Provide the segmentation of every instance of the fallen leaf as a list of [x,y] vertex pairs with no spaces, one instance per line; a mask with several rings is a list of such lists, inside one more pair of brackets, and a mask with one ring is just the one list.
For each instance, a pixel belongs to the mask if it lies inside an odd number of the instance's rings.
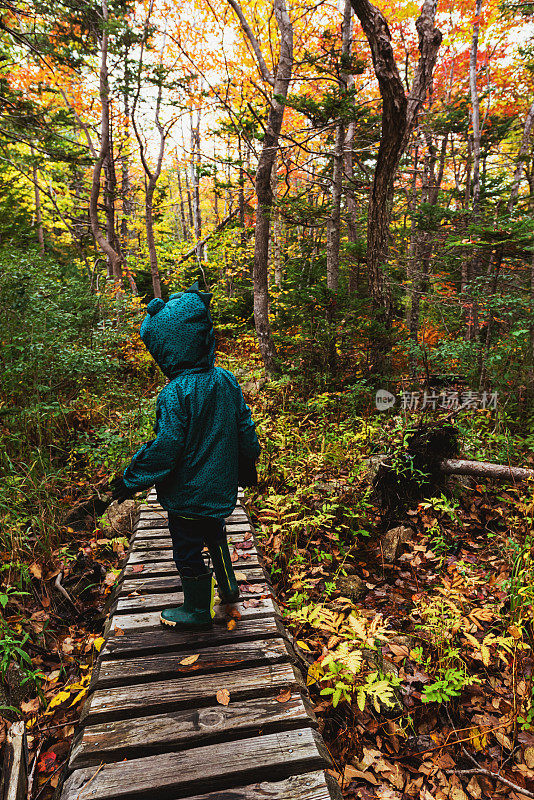
[[290,689],[286,689],[288,690],[282,690],[276,698],[276,699],[279,703],[283,703],[287,702],[291,699],[292,693]]
[[85,687],[87,688],[84,688],[80,691],[69,705],[70,708],[80,702],[87,693],[89,687]]
[[71,638],[67,637],[62,643],[61,648],[62,652],[66,655],[71,655],[74,650],[74,645]]
[[125,634],[124,630],[116,626],[113,632],[113,633],[118,636],[124,636]]
[[95,649],[99,652],[104,642],[105,641],[103,637],[99,637],[94,640],[93,645]]
[[41,754],[37,766],[39,772],[51,772],[55,768],[56,762],[57,757],[55,752],[51,750]]
[[531,746],[526,748],[524,752],[524,757],[525,763],[529,769],[534,769],[534,747]]
[[357,769],[350,765],[346,765],[344,773],[344,783],[357,778],[365,780],[377,786],[379,782],[375,776],[370,772],[365,772]]
[[230,701],[230,695],[228,689],[221,689],[217,691],[216,698],[218,703],[227,706]]
[[480,786],[475,776],[473,776],[467,785],[467,790],[471,796],[477,800],[481,797],[482,793]]
[[235,548],[231,554],[231,562],[234,563],[238,561],[239,560],[239,556]]
[[301,640],[297,640],[296,643],[299,647],[301,649],[306,651],[310,651],[311,649],[306,642],[305,642]]
[[25,714],[30,714],[37,713],[40,705],[40,701],[38,697],[32,699],[28,701],[22,701],[20,704],[21,711]]
[[42,569],[40,565],[36,563],[32,563],[29,567],[29,570],[32,575],[39,580],[42,579]]
[[139,573],[143,571],[145,565],[143,564],[137,564],[132,566],[132,572],[135,573]]
[[237,627],[237,623],[235,619],[231,619],[227,622],[227,626],[226,626],[229,631],[233,630]]
[[240,571],[235,571],[235,577],[237,581],[246,581],[247,577],[246,574]]
[[182,665],[186,666],[194,664],[198,659],[199,658],[199,654],[194,654],[196,655],[191,655],[184,658],[178,662]]

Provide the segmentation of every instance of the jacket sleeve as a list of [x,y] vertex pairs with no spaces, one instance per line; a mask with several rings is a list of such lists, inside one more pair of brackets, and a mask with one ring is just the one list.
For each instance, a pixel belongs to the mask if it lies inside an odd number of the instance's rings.
[[171,403],[165,388],[158,397],[156,409],[156,422],[154,428],[156,438],[148,442],[134,455],[130,464],[124,472],[124,481],[127,487],[140,491],[164,480],[174,469],[182,453],[184,441],[186,422],[186,418],[179,404],[175,401]]
[[245,402],[241,389],[238,384],[239,397],[238,420],[239,448],[239,453],[241,457],[255,462],[259,456],[261,448],[257,436],[254,422],[252,421],[250,408]]

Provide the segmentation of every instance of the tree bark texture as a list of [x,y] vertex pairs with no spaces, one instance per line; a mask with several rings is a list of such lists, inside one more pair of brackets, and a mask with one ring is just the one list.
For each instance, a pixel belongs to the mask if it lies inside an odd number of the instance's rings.
[[367,255],[369,290],[375,306],[382,310],[385,323],[389,325],[392,312],[391,294],[385,280],[384,271],[388,255],[388,238],[396,170],[416,122],[418,113],[425,100],[431,81],[442,37],[441,33],[435,26],[435,19],[437,0],[425,0],[416,25],[419,38],[419,58],[410,95],[406,95],[394,55],[389,27],[383,14],[368,0],[351,0],[353,10],[358,17],[370,45],[374,69],[383,103],[381,135],[368,211],[367,242]]
[[110,97],[108,67],[107,61],[108,53],[108,35],[107,26],[109,17],[108,12],[107,0],[102,0],[102,6],[103,26],[100,41],[99,92],[101,104],[101,125],[100,148],[93,169],[89,210],[91,228],[95,242],[108,259],[111,266],[113,277],[117,282],[121,279],[124,259],[121,253],[116,251],[109,240],[101,231],[98,216],[98,201],[100,193],[100,183],[103,166],[110,153]]
[[256,55],[258,66],[264,80],[273,87],[273,93],[269,109],[262,149],[258,162],[255,185],[257,201],[253,276],[255,326],[259,347],[267,374],[272,374],[278,371],[277,354],[273,339],[269,318],[269,298],[268,277],[269,245],[273,197],[271,177],[279,146],[279,140],[284,114],[284,102],[287,95],[292,75],[293,63],[293,28],[284,0],[274,0],[274,12],[280,36],[280,53],[274,79],[261,55],[261,49],[236,0],[227,0],[236,13]]
[[[45,250],[44,231],[42,221],[42,210],[41,195],[38,180],[38,172],[36,163],[32,163],[32,169],[34,190],[35,210],[35,225],[37,232],[37,237],[40,249],[43,253]],[[33,146],[32,149],[32,156],[34,153]]]

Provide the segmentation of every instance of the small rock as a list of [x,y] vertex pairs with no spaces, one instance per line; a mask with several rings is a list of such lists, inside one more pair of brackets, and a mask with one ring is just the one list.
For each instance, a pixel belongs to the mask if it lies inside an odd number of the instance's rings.
[[341,592],[342,595],[353,600],[357,600],[364,596],[368,590],[363,580],[355,575],[351,575],[347,576],[341,576],[336,582],[336,589]]
[[409,541],[412,535],[412,529],[402,525],[388,530],[384,535],[381,542],[383,559],[387,563],[392,563],[399,553],[402,545]]
[[362,473],[371,484],[377,475],[380,466],[387,457],[385,453],[380,455],[372,456],[361,461]]
[[121,535],[129,534],[133,528],[135,512],[135,502],[132,498],[119,504],[115,501],[110,505],[101,519],[101,526],[103,530],[109,538],[114,538]]

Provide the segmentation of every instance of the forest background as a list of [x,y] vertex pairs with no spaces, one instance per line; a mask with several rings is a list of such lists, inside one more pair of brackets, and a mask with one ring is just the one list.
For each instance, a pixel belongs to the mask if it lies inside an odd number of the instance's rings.
[[[218,331],[220,363],[238,372],[257,419],[263,446],[259,491],[250,496],[280,599],[308,670],[322,728],[336,760],[336,775],[349,797],[496,797],[500,791],[522,798],[534,775],[533,707],[530,657],[534,567],[531,536],[534,504],[528,483],[502,490],[489,482],[449,486],[385,516],[371,490],[373,456],[402,452],[415,425],[453,415],[464,456],[527,466],[532,463],[534,374],[534,60],[531,3],[489,0],[350,2],[125,1],[39,0],[0,3],[0,245],[1,358],[0,620],[3,729],[20,714],[33,730],[34,792],[53,790],[73,732],[72,716],[87,691],[91,659],[126,538],[99,515],[69,523],[68,513],[99,491],[151,432],[155,396],[163,380],[137,338],[145,304],[197,281],[213,293],[212,313]],[[385,556],[383,530],[408,522],[416,539]],[[363,596],[364,624],[347,635],[348,595]],[[464,742],[493,776],[461,775]],[[368,663],[357,654],[385,647],[390,660]],[[352,575],[363,583],[357,589],[338,584]],[[494,776],[506,767],[512,790]],[[408,753],[401,767],[387,759]]]

